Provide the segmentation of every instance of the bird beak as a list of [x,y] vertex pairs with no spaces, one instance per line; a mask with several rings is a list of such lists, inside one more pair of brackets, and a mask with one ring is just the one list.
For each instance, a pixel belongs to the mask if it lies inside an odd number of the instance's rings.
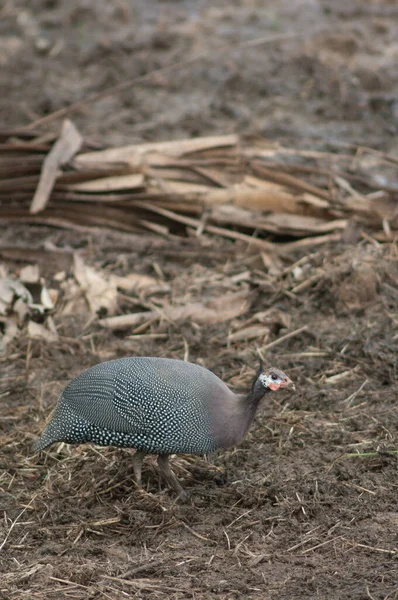
[[291,389],[292,389],[294,392],[296,388],[295,385],[291,379],[287,377],[283,382],[281,385],[281,387]]

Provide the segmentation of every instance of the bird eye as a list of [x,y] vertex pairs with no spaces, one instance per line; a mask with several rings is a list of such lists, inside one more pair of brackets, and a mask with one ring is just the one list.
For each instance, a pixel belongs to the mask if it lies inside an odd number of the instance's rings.
[[271,378],[273,381],[277,381],[278,380],[278,376],[274,373],[272,373]]

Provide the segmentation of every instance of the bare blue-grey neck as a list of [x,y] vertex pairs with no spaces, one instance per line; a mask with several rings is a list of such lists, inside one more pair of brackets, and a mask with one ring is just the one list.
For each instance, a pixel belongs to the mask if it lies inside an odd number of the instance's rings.
[[260,363],[259,369],[255,377],[250,391],[246,397],[245,404],[254,412],[256,411],[259,403],[266,393],[271,390],[261,381],[260,376],[263,371],[263,367],[261,361]]

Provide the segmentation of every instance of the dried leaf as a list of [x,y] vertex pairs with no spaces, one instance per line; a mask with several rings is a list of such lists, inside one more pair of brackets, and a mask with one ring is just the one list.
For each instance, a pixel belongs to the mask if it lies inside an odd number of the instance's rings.
[[13,306],[13,310],[16,315],[17,315],[18,319],[18,326],[22,326],[26,318],[26,317],[30,312],[29,308],[25,301],[20,298],[18,298],[14,304]]
[[54,145],[45,159],[43,165],[39,183],[32,201],[30,209],[31,214],[35,214],[43,210],[47,204],[55,182],[58,175],[58,171],[60,166],[67,163],[78,151],[82,145],[83,139],[71,121],[65,120],[62,126],[60,137]]
[[54,306],[56,305],[59,297],[59,290],[52,288],[51,288],[47,290],[50,300]]
[[155,278],[145,275],[131,273],[123,277],[111,274],[110,279],[116,287],[127,292],[138,292],[136,293],[145,292],[151,294],[159,292],[167,292],[171,289],[169,285]]
[[33,321],[29,321],[28,326],[28,337],[32,339],[41,339],[46,341],[50,343],[58,342],[59,337],[56,331],[50,330],[43,325]]
[[190,303],[180,307],[168,307],[162,311],[166,316],[173,321],[184,320],[188,319],[199,324],[214,324],[224,322],[232,319],[245,313],[248,308],[248,293],[245,291],[225,295],[216,299],[212,299],[204,303],[198,302]]
[[322,219],[309,216],[293,215],[281,214],[273,214],[259,219],[259,226],[265,229],[268,228],[276,233],[280,233],[303,235],[309,234],[324,233],[337,230],[343,230],[346,228],[348,221],[344,219],[329,221],[331,220]]
[[196,183],[192,183],[167,179],[164,182],[164,189],[169,193],[173,193],[181,195],[186,195],[197,194],[199,199],[202,195],[206,201],[211,194],[213,189],[212,187]]
[[248,291],[244,290],[239,292],[226,294],[217,298],[212,298],[205,302],[194,302],[179,306],[167,306],[158,311],[156,310],[106,318],[99,321],[101,326],[114,330],[125,330],[156,318],[165,318],[172,321],[189,320],[199,324],[215,324],[227,321],[243,314],[248,310],[250,301]]
[[37,264],[33,265],[28,265],[24,267],[20,270],[19,277],[22,282],[27,283],[38,283],[40,276],[39,266]]
[[100,319],[98,322],[99,325],[105,328],[109,329],[113,331],[123,331],[138,326],[147,321],[151,321],[160,317],[159,313],[155,311],[146,311],[144,312],[134,313],[115,316],[107,318]]
[[108,314],[112,315],[115,311],[117,306],[117,287],[115,283],[111,281],[109,277],[107,278],[85,263],[79,254],[74,253],[74,274],[77,281],[78,282],[91,311],[94,314],[105,308]]
[[331,207],[330,203],[326,200],[312,194],[306,192],[297,197],[297,199],[299,204],[305,204],[314,208],[319,209],[323,209],[325,210]]
[[233,342],[246,341],[260,338],[263,343],[267,341],[271,330],[267,327],[254,325],[239,330],[235,332],[228,335],[228,341]]
[[218,148],[232,147],[236,145],[239,139],[237,135],[227,135],[223,136],[214,136],[172,141],[149,143],[139,144],[105,150],[97,152],[92,152],[79,155],[77,162],[81,164],[93,162],[97,163],[122,162],[132,165],[142,164],[142,161],[151,162],[148,157],[154,158],[162,155],[166,155],[166,163],[170,161],[170,157],[179,157],[185,154]]
[[15,296],[22,298],[23,301],[30,305],[33,303],[33,299],[30,293],[24,285],[20,281],[8,278],[0,280],[0,314],[5,315],[12,307],[13,302]]
[[131,174],[120,176],[106,177],[69,185],[68,185],[66,189],[83,192],[105,192],[129,190],[135,190],[144,186],[144,174]]
[[43,286],[41,290],[41,293],[40,298],[42,306],[47,310],[51,310],[54,308],[54,304],[49,292],[45,286]]
[[7,350],[8,345],[18,334],[18,318],[16,314],[11,314],[13,315],[9,315],[3,323],[4,330],[4,334],[0,338],[0,354],[4,354]]

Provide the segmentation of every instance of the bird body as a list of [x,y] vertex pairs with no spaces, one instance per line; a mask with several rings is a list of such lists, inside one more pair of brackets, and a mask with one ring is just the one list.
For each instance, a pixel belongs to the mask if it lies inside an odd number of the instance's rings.
[[[140,479],[142,458],[147,453],[153,453],[166,458],[162,463],[164,472],[168,470],[167,455],[177,453],[203,454],[237,444],[246,434],[255,415],[259,401],[272,388],[284,387],[291,382],[284,373],[276,369],[260,370],[247,396],[234,394],[220,378],[200,365],[172,359],[149,357],[131,357],[100,363],[81,373],[69,383],[60,396],[51,421],[35,445],[35,450],[42,450],[56,442],[62,441],[73,444],[91,442],[96,444],[135,448],[138,452],[135,465],[136,477]],[[170,471],[166,476],[176,490],[182,490]]]

